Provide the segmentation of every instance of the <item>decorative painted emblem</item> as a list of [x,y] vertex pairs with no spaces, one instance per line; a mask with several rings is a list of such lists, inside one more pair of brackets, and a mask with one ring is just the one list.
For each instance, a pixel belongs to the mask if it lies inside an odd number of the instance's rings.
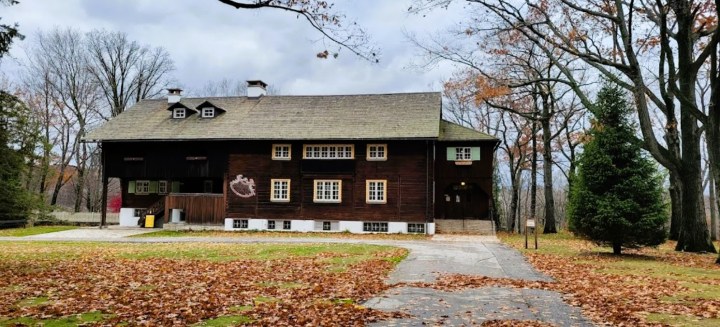
[[238,174],[234,180],[230,181],[229,185],[232,192],[242,198],[249,198],[255,195],[255,183],[253,179],[249,179],[241,174]]

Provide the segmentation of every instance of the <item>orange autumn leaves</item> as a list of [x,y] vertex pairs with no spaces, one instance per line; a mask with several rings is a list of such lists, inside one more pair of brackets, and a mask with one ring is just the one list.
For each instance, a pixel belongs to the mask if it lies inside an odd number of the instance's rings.
[[[374,311],[354,304],[367,299],[387,288],[383,281],[386,275],[393,267],[392,261],[407,254],[404,249],[387,249],[360,256],[345,253],[325,252],[305,257],[285,257],[267,260],[245,260],[229,258],[217,258],[222,260],[189,260],[185,258],[150,257],[127,258],[126,253],[118,253],[100,247],[79,256],[26,260],[0,259],[0,317],[15,318],[26,316],[39,318],[58,317],[90,312],[102,312],[107,318],[96,324],[113,325],[121,323],[132,325],[188,325],[218,317],[236,314],[235,308],[243,308],[242,313],[254,325],[288,326],[293,325],[335,325],[356,326],[397,314]],[[25,300],[43,298],[35,305],[21,305]]]

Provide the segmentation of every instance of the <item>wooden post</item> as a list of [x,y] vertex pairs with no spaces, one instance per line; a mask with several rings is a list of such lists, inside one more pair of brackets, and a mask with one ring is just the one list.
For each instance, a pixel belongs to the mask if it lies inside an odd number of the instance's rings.
[[537,231],[536,220],[535,218],[531,219],[526,218],[525,221],[525,247],[527,250],[528,246],[528,228],[532,228],[535,240],[535,249],[539,248],[538,247]]
[[101,181],[102,185],[101,206],[101,216],[100,229],[105,228],[106,226],[107,210],[108,180],[106,170],[106,164],[105,160],[106,156],[104,151],[102,147],[102,143],[100,143],[101,159]]
[[524,227],[525,245],[525,249],[528,249],[528,235],[527,231],[528,225],[528,220],[526,216],[524,223]]
[[535,242],[535,248],[537,251],[538,247],[538,229],[536,228],[534,228]]

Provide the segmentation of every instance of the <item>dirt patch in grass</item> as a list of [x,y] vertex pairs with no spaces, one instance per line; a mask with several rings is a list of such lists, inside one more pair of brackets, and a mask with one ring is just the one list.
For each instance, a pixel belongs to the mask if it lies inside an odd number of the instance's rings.
[[3,229],[0,229],[0,237],[19,237],[50,233],[68,230],[76,229],[78,227],[70,226],[33,226],[35,227]]
[[163,230],[130,236],[134,238],[161,237],[235,237],[248,238],[252,237],[261,238],[330,238],[353,239],[404,240],[430,240],[432,236],[423,234],[390,234],[386,233],[370,234],[358,234],[346,232],[298,232],[268,231],[218,231],[204,230],[200,231],[190,230],[177,231]]
[[[381,246],[344,244],[114,244],[80,243],[12,243],[2,243],[4,251],[0,256],[0,325],[45,323],[47,319],[70,319],[89,312],[97,312],[100,316],[95,322],[111,325],[122,324],[223,326],[229,324],[274,325],[350,325],[362,324],[392,315],[353,305],[376,295],[387,288],[384,279],[396,262],[407,254],[407,250]],[[338,262],[337,258],[362,258]],[[344,268],[341,272],[335,269],[339,264]]]
[[717,324],[720,318],[720,266],[714,264],[717,254],[680,253],[673,251],[675,242],[669,242],[658,247],[635,250],[625,250],[622,256],[609,255],[609,249],[599,247],[592,243],[578,239],[567,233],[556,235],[540,235],[540,250],[524,250],[524,238],[520,235],[500,234],[501,240],[522,251],[533,265],[540,271],[553,277],[556,281],[551,283],[535,282],[522,282],[492,279],[480,279],[469,276],[445,276],[438,281],[441,288],[443,283],[448,287],[481,287],[488,284],[521,287],[549,289],[563,293],[567,302],[583,309],[584,313],[597,322],[618,325],[644,326],[649,325],[700,326]]

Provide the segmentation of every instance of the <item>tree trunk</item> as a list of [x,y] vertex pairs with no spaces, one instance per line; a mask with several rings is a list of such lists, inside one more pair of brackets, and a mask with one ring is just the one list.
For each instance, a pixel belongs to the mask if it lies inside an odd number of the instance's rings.
[[530,202],[530,210],[529,215],[532,219],[536,219],[537,193],[537,142],[536,138],[537,128],[537,124],[535,120],[533,120],[532,127],[532,154],[531,167]]
[[543,143],[544,177],[545,221],[543,233],[546,234],[557,233],[555,214],[555,206],[553,190],[553,178],[552,169],[553,167],[552,154],[551,133],[549,117],[547,106],[544,106],[544,110],[542,122],[543,136]]
[[681,117],[682,148],[683,152],[682,182],[682,221],[676,251],[699,252],[716,252],[710,238],[705,212],[702,184],[700,140],[700,130],[695,119],[687,110],[683,110]]
[[62,168],[61,168],[58,174],[51,198],[50,205],[54,205],[57,203],[57,199],[61,188],[63,184],[64,167]]
[[511,226],[510,230],[514,232],[516,228],[516,221],[519,214],[518,209],[519,205],[520,187],[520,174],[514,173],[512,177],[512,184],[511,188],[512,192],[511,199],[511,212],[509,213],[511,218]]
[[616,241],[614,242],[613,243],[613,254],[616,255],[620,255],[622,247],[621,246],[621,242],[617,241]]
[[668,3],[674,13],[678,28],[675,37],[677,48],[677,71],[676,75],[679,86],[678,97],[686,101],[680,101],[680,127],[682,157],[680,171],[683,185],[682,190],[682,221],[676,251],[701,252],[715,252],[714,246],[711,242],[705,213],[704,197],[702,187],[701,131],[698,125],[698,119],[691,113],[698,110],[696,102],[697,94],[696,95],[697,70],[693,67],[694,59],[695,37],[692,30],[695,25],[696,18],[690,3],[686,1],[672,1]]
[[716,196],[714,176],[711,171],[708,175],[709,181],[709,188],[710,192],[709,196],[709,200],[710,218],[711,226],[710,230],[711,240],[718,240],[718,218]]
[[671,203],[671,215],[670,228],[669,239],[677,241],[679,236],[680,230],[682,223],[682,183],[676,173],[670,172],[670,178],[669,176],[670,185],[669,192]]

